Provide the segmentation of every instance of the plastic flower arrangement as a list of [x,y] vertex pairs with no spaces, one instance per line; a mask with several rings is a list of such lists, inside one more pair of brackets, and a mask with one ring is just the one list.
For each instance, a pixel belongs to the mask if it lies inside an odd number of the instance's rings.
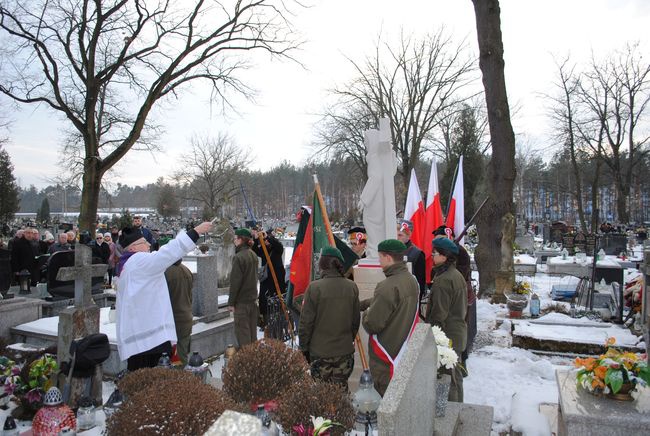
[[526,281],[516,281],[514,285],[513,284],[512,292],[513,294],[524,295],[528,295],[532,292],[532,287],[530,283]]
[[458,357],[452,346],[452,342],[437,325],[432,326],[432,331],[437,345],[438,357],[437,367],[439,370],[442,366],[447,369],[453,369],[458,361]]
[[590,357],[586,358],[576,358],[574,364],[578,371],[576,376],[578,384],[591,393],[618,394],[625,385],[630,385],[634,388],[650,384],[650,369],[647,364],[645,354],[640,354],[629,352],[623,352],[611,346],[615,344],[615,338],[607,338],[605,345],[608,347],[606,353],[601,355],[597,358]]
[[[10,374],[6,375],[3,383],[5,393],[21,398],[21,402],[26,402],[31,408],[38,408],[44,397],[45,393],[52,385],[50,378],[58,369],[56,358],[51,355],[47,354],[30,363],[27,368],[21,368],[10,361],[11,365]],[[7,371],[3,370],[3,375]]]

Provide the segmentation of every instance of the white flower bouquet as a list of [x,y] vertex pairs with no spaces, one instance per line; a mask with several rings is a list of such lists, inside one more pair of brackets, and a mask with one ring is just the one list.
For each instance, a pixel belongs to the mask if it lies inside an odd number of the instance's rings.
[[458,362],[458,356],[452,347],[452,342],[440,328],[439,326],[432,326],[432,330],[437,346],[438,356],[437,367],[439,370],[442,366],[447,369],[453,369]]

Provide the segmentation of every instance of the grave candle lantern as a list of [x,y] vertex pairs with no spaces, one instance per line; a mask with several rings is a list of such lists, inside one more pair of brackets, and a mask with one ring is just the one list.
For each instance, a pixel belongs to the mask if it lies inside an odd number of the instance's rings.
[[372,377],[369,370],[365,369],[361,376],[358,390],[354,393],[352,401],[356,414],[354,426],[354,430],[362,434],[371,435],[377,427],[377,410],[381,401],[381,397],[374,387]]
[[20,294],[30,294],[31,292],[30,285],[31,287],[31,273],[26,269],[22,269],[18,274],[19,286],[20,290]]

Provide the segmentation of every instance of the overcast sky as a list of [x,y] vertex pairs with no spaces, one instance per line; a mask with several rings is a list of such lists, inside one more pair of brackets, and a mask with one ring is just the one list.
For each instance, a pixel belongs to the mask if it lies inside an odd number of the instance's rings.
[[[237,107],[239,113],[222,114],[218,108],[210,106],[204,89],[196,86],[193,92],[167,104],[156,115],[166,129],[161,141],[162,151],[155,156],[145,152],[130,152],[111,177],[113,181],[133,185],[154,182],[158,177],[171,175],[177,166],[177,158],[189,149],[189,140],[193,134],[215,135],[220,131],[229,132],[239,145],[250,149],[254,157],[253,168],[268,169],[286,159],[301,165],[310,154],[313,127],[324,104],[328,89],[349,79],[352,73],[347,57],[360,60],[372,52],[379,34],[387,41],[396,41],[400,31],[418,36],[434,32],[442,25],[459,43],[465,38],[473,54],[477,51],[474,11],[471,0],[310,0],[313,7],[299,11],[293,22],[305,44],[296,55],[305,68],[290,62],[260,62],[255,70],[247,72],[248,83],[257,90],[256,102],[240,101]],[[549,91],[555,72],[552,55],[570,54],[575,61],[587,61],[593,51],[598,58],[633,41],[640,41],[644,50],[649,50],[650,0],[501,0],[501,19],[504,42],[507,87],[510,103],[521,107],[513,122],[517,134],[525,135],[525,141],[541,149],[548,146],[549,123],[545,115],[545,102],[541,94]],[[42,188],[59,170],[56,165],[62,137],[62,121],[55,113],[28,105],[16,112],[5,103],[3,109],[10,108],[11,127],[7,148],[15,167],[14,173],[22,186],[35,185]]]

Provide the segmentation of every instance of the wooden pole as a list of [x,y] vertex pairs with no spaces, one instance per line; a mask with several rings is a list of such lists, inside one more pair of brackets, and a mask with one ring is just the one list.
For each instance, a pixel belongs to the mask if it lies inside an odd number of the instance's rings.
[[285,305],[284,300],[279,285],[278,279],[265,244],[265,242],[261,232],[258,232],[258,239],[264,255],[270,272],[274,283],[275,289],[288,325],[291,337],[292,345],[294,340],[295,335],[288,311]]
[[[334,237],[325,207],[317,177],[318,176],[314,174],[315,189],[320,207],[323,221],[325,226],[329,242],[331,246],[336,247],[336,243]],[[358,333],[356,334],[355,340],[362,362],[362,366],[364,370],[369,369],[363,345],[360,337]]]

